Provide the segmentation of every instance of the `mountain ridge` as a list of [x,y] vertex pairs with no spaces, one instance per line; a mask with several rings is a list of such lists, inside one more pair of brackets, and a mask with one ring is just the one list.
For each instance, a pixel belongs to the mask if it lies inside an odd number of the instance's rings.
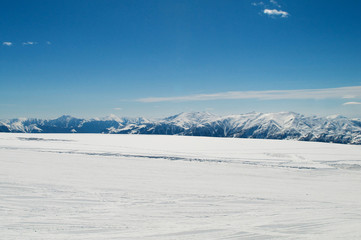
[[250,113],[221,116],[206,112],[184,112],[169,117],[158,119],[149,119],[141,117],[135,118],[120,117],[113,115],[103,118],[93,118],[89,119],[73,117],[69,115],[64,115],[58,118],[54,119],[20,118],[0,121],[0,132],[46,133],[100,133],[123,134],[148,134],[171,135],[202,136],[217,137],[251,138],[270,139],[290,139],[304,141],[328,142],[350,144],[361,144],[361,119],[352,119],[338,115],[325,117],[311,116],[305,116],[301,114],[293,112],[263,113],[252,112]]

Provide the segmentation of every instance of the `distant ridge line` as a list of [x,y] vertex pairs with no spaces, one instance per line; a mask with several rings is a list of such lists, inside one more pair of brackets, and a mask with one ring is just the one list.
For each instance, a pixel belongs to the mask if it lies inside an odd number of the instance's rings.
[[160,119],[134,118],[119,117],[112,115],[108,117],[99,119],[92,119],[76,118],[68,115],[64,115],[58,118],[48,120],[32,118],[24,118],[12,119],[0,121],[0,132],[41,133],[99,133],[122,134],[148,134],[171,135],[199,136],[218,137],[249,138],[266,139],[289,139],[303,141],[307,141],[326,142],[348,144],[361,144],[361,119],[352,119],[338,115],[326,117],[310,116],[305,116],[301,114],[292,112],[264,113],[258,113],[254,112],[243,114],[223,116],[219,116],[206,112],[186,112]]

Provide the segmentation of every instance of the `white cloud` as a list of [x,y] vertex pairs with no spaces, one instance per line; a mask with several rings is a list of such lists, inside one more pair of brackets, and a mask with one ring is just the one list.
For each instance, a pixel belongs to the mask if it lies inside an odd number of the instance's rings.
[[355,98],[361,98],[361,86],[354,86],[350,87],[331,88],[319,89],[310,89],[288,90],[278,90],[256,91],[236,91],[224,92],[209,94],[200,94],[183,96],[173,97],[153,97],[137,99],[136,101],[145,103],[154,102],[195,101],[219,100],[240,99],[250,99],[269,100],[292,99],[342,99],[346,96],[355,96]]
[[29,41],[28,42],[24,42],[22,43],[24,46],[29,45],[33,45],[37,44],[37,42],[33,42]]
[[280,17],[285,18],[289,16],[289,13],[281,10],[271,9],[273,10],[269,9],[264,9],[263,13],[270,16],[282,16]]
[[51,45],[52,43],[49,41],[46,42],[47,45]]
[[124,109],[120,108],[113,108],[113,110],[115,110],[120,111]]
[[2,45],[7,46],[12,46],[14,44],[11,42],[3,42]]
[[343,103],[343,105],[361,105],[361,102],[345,102],[347,103]]

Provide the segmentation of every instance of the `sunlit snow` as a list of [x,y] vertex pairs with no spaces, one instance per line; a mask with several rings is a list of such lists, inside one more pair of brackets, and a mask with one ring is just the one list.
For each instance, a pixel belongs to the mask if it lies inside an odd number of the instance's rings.
[[203,239],[361,239],[361,146],[323,143],[289,141],[173,136],[141,135],[67,134],[30,134],[0,133],[0,239],[77,239]]

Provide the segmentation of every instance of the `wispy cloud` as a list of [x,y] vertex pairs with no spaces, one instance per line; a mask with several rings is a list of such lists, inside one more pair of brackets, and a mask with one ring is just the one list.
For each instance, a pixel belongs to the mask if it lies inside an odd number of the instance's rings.
[[353,96],[356,98],[361,98],[361,86],[353,86],[349,87],[332,88],[318,89],[310,89],[288,90],[278,90],[256,91],[236,91],[224,92],[209,94],[200,94],[183,96],[173,97],[153,97],[137,99],[136,101],[141,102],[147,103],[154,102],[172,102],[179,101],[177,102],[188,101],[196,101],[219,100],[242,99],[276,100],[285,99],[342,99],[346,96]]
[[38,42],[27,41],[29,42],[25,42],[21,43],[25,46],[28,45],[36,45],[37,43]]
[[120,108],[113,108],[113,110],[115,110],[120,111],[124,109]]
[[273,9],[265,9],[264,8],[263,13],[270,16],[279,16],[283,18],[285,18],[289,16],[289,13],[281,10]]
[[[44,44],[45,43],[41,43],[33,41],[28,41],[20,43],[24,46],[28,46],[40,44]],[[0,43],[1,44],[5,46],[10,46],[14,45],[14,43],[9,41],[5,41],[5,42]],[[46,41],[45,44],[48,45],[52,45],[52,42],[48,41]]]
[[253,2],[252,5],[255,6],[263,6],[264,4],[264,2],[260,1],[262,2]]
[[11,42],[5,41],[7,42],[3,42],[2,45],[7,46],[11,46],[14,44]]
[[343,105],[361,105],[361,102],[345,102],[347,103],[343,103]]
[[282,6],[275,0],[270,0],[270,4],[271,3],[276,6],[280,8]]

